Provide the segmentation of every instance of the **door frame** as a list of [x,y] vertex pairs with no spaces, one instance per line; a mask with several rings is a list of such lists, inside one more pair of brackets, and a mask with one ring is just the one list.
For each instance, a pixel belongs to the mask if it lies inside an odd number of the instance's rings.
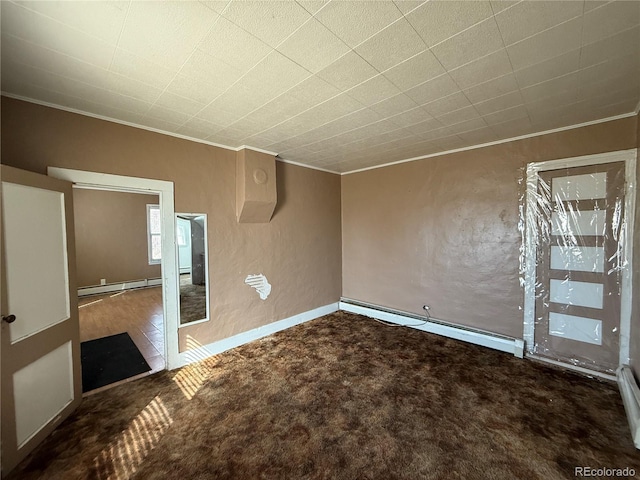
[[174,196],[174,182],[142,178],[108,174],[55,167],[48,167],[47,172],[49,176],[72,182],[75,188],[158,195],[162,221],[161,226],[162,252],[161,273],[163,289],[163,313],[165,344],[165,362],[167,371],[184,365],[180,360],[178,338],[178,324],[179,284],[175,221]]
[[[637,149],[626,150],[539,162],[528,163],[526,170],[525,212],[536,202],[539,179],[539,172],[544,171],[617,162],[624,162],[625,166],[625,210],[621,236],[623,243],[622,253],[625,266],[621,273],[620,345],[619,358],[619,365],[629,364],[631,312],[632,302],[632,272],[633,240],[636,191],[635,192]],[[536,226],[537,218],[532,214],[526,214],[523,239],[524,257],[524,319],[523,337],[526,355],[561,365],[567,368],[607,377],[608,375],[572,365],[545,359],[534,354],[536,259]]]

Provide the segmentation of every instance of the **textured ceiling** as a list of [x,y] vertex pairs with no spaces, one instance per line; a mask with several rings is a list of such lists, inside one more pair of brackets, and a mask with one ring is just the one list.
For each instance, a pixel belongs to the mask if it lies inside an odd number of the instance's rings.
[[278,153],[282,158],[331,171],[343,172],[633,112],[640,99],[640,1],[369,1],[232,1],[198,2],[5,2],[1,3],[2,92],[232,147],[246,145]]

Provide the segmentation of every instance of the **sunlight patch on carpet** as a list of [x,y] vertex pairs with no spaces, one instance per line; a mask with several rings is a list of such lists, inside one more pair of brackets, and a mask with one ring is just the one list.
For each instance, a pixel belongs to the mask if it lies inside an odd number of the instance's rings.
[[124,480],[130,478],[138,469],[143,460],[159,442],[166,431],[173,422],[171,415],[160,397],[156,396],[133,420],[127,429],[122,431],[120,435],[104,448],[93,461],[99,480]]

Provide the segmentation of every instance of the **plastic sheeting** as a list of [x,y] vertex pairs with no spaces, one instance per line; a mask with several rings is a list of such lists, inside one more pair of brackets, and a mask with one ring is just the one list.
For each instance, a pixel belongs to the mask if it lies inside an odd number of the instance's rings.
[[[523,171],[519,226],[523,240],[521,251],[521,283],[524,289],[524,339],[528,353],[585,368],[613,374],[620,362],[621,345],[629,345],[628,331],[621,331],[621,313],[626,314],[622,300],[624,279],[629,275],[629,264],[626,247],[630,209],[625,196],[625,184],[630,176],[626,177],[624,160],[593,165],[571,166],[556,162],[532,163]],[[628,184],[627,191],[635,190],[635,185]]]

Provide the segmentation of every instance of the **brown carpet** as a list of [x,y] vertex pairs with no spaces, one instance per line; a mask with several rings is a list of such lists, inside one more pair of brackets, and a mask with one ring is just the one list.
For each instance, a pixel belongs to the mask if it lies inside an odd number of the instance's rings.
[[206,308],[206,288],[204,285],[182,284],[180,286],[180,320],[181,324],[191,323],[190,322],[204,319],[207,317]]
[[62,424],[44,444],[21,464],[12,478],[81,479],[87,478],[190,479],[553,479],[574,478],[574,467],[632,467],[640,474],[640,453],[634,449],[616,385],[582,377],[491,350],[405,328],[391,328],[357,315],[338,313],[303,324],[177,371],[163,372],[86,398],[76,414]]

